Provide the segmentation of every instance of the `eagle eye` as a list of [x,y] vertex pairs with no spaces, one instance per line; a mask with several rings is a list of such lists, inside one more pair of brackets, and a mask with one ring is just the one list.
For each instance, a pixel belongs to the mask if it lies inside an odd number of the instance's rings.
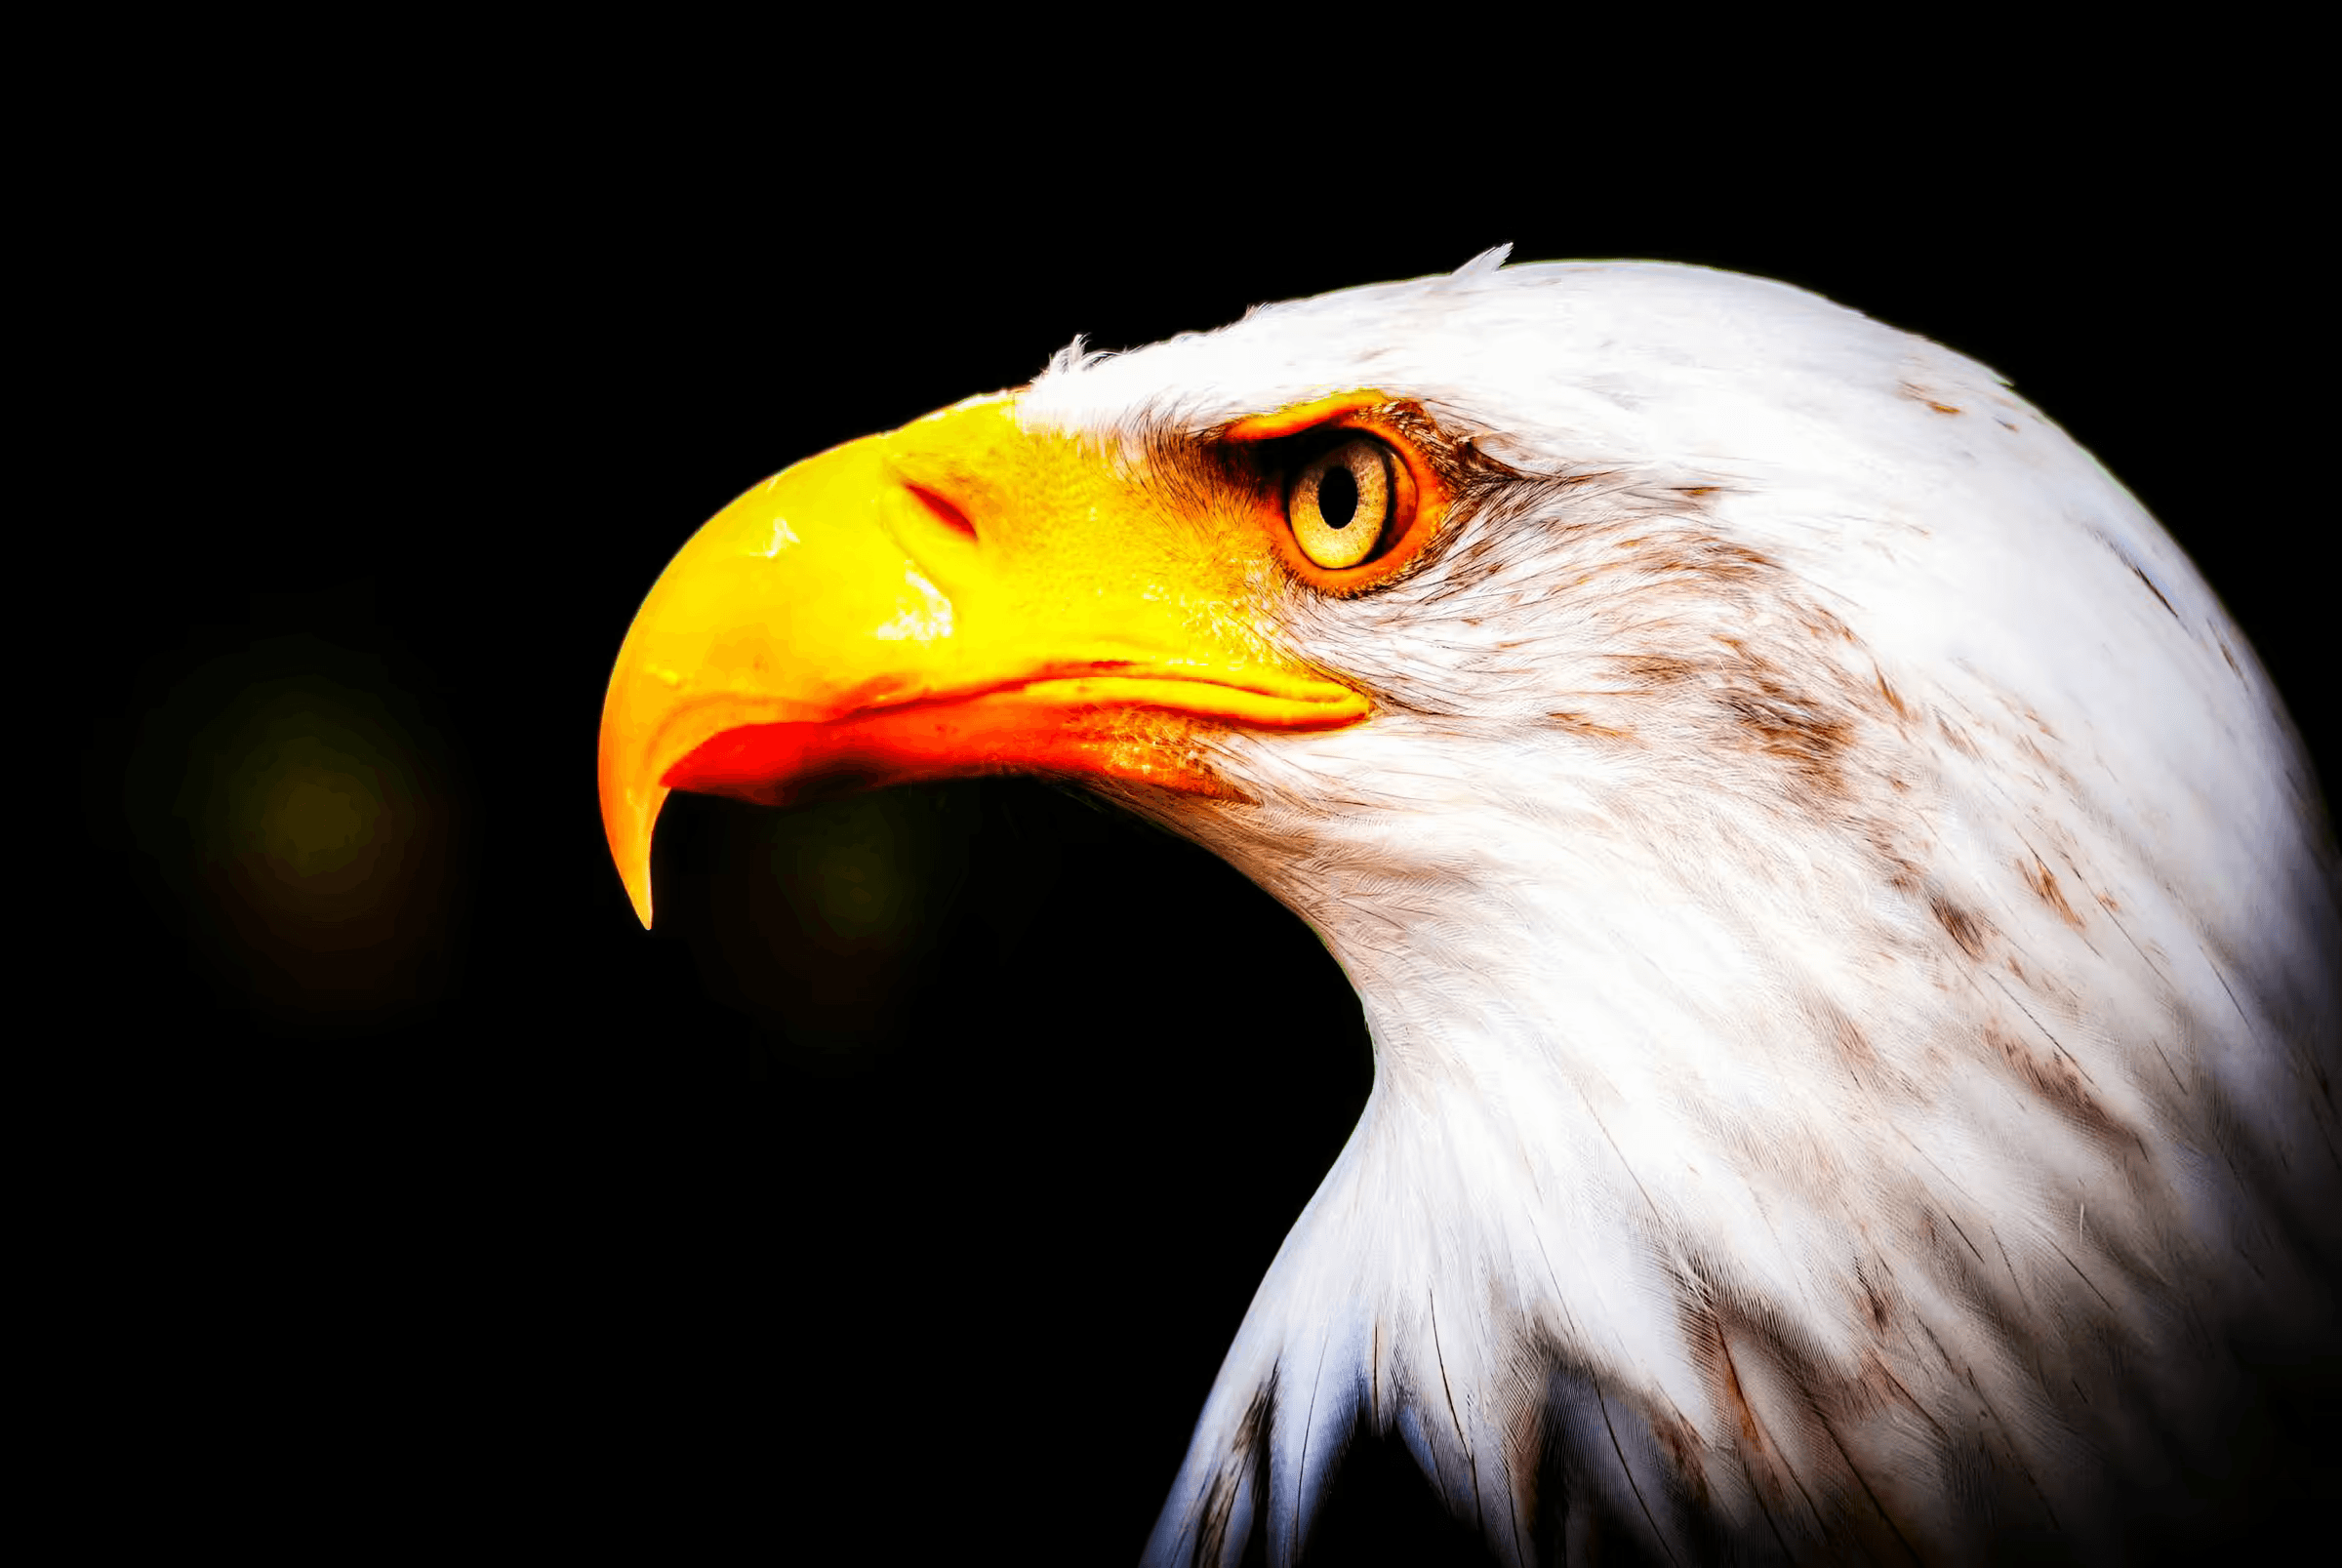
[[1287,513],[1295,541],[1309,560],[1323,568],[1336,570],[1359,565],[1376,553],[1391,521],[1393,487],[1389,455],[1381,443],[1367,436],[1353,436],[1313,459],[1294,478],[1288,496]]

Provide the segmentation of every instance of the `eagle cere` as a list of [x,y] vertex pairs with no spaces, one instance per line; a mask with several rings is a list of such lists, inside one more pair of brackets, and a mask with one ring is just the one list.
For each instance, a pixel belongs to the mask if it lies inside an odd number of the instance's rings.
[[1237,325],[1116,355],[1061,352],[1035,382],[811,459],[744,496],[686,544],[643,605],[610,680],[599,768],[612,852],[647,924],[650,831],[670,787],[784,803],[816,786],[1023,770],[1079,782],[1220,853],[1312,925],[1357,988],[1375,1048],[1366,1112],[1258,1289],[1146,1550],[1151,1565],[1296,1561],[1353,1433],[1392,1433],[1505,1563],[1555,1562],[1597,1539],[1656,1560],[2121,1555],[2152,1536],[2245,1394],[2247,1349],[2330,1346],[2342,1211],[2333,1084],[2342,1020],[2342,899],[2316,782],[2268,678],[2186,557],[2115,479],[1983,366],[1783,284],[1656,262],[1503,265],[1497,252],[1453,274],[1256,309]]

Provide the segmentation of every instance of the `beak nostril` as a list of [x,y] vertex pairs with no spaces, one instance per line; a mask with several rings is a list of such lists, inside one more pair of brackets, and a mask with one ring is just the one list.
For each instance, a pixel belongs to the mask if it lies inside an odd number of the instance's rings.
[[973,523],[959,507],[943,496],[916,484],[907,484],[906,489],[944,526],[972,542],[977,540],[977,532]]

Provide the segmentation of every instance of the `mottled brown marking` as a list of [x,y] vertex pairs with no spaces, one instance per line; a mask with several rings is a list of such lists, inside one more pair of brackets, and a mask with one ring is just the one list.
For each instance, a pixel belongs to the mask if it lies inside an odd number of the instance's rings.
[[1672,1461],[1675,1472],[1686,1485],[1687,1490],[1700,1502],[1706,1503],[1708,1491],[1703,1461],[1705,1446],[1696,1428],[1676,1411],[1644,1408],[1640,1412],[1647,1428]]
[[1902,853],[1900,847],[1880,828],[1874,826],[1869,835],[1871,845],[1888,868],[1888,885],[1900,892],[1910,892],[1920,886],[1923,879],[1918,865]]
[[2226,662],[2234,672],[2242,678],[2242,672],[2232,651],[2224,638],[2217,639],[2219,648]]
[[1201,1525],[1197,1532],[1196,1562],[1220,1562],[1228,1560],[1227,1548],[1238,1495],[1248,1481],[1253,1484],[1256,1516],[1250,1529],[1257,1535],[1265,1521],[1269,1434],[1273,1417],[1276,1368],[1253,1397],[1221,1469],[1215,1474],[1200,1505]]
[[2065,1120],[2104,1141],[2121,1143],[2134,1141],[2126,1128],[2096,1099],[2073,1063],[2060,1052],[2044,1056],[2030,1048],[2016,1033],[1994,1021],[1985,1024],[1985,1039],[2016,1072],[2020,1079]]
[[1846,789],[1838,767],[1840,755],[1853,739],[1850,726],[1827,710],[1806,692],[1782,681],[1772,665],[1728,638],[1724,644],[1736,656],[1735,684],[1721,697],[1721,706],[1734,725],[1761,750],[1791,764],[1811,787],[1829,795],[1844,795]]
[[1981,920],[1954,904],[1938,892],[1930,897],[1930,907],[1934,916],[1964,953],[1972,960],[1981,960],[1985,952],[1985,927]]
[[1745,582],[1777,568],[1775,561],[1760,552],[1716,536],[1695,534],[1665,540],[1661,551],[1644,557],[1636,564],[1653,573],[1667,575],[1695,575],[1722,582]]
[[1835,637],[1838,640],[1851,643],[1859,641],[1852,630],[1841,619],[1826,608],[1817,605],[1809,607],[1809,613],[1805,620],[1806,628],[1817,637],[1826,638]]
[[1742,1385],[1719,1322],[1715,1337],[1720,1372],[1720,1389],[1725,1407],[1734,1419],[1743,1440],[1761,1453],[1771,1448]]
[[2017,863],[2020,873],[2034,893],[2068,924],[2079,931],[2084,924],[2063,896],[2053,872],[2036,856],[2029,866],[2023,860]]
[[2178,619],[2178,613],[2144,571],[2137,564],[2124,562],[2156,599],[2174,619]]
[[1771,1444],[1743,1387],[1729,1344],[1729,1334],[1723,1311],[1703,1291],[1686,1301],[1682,1324],[1692,1359],[1705,1369],[1713,1397],[1735,1423],[1740,1438],[1756,1456],[1772,1458]]
[[1735,698],[1726,704],[1740,724],[1767,753],[1791,763],[1799,775],[1824,794],[1842,795],[1846,792],[1837,762],[1848,740],[1847,726],[1836,720],[1819,718],[1793,703],[1764,699]]
[[1877,1054],[1866,1033],[1852,1018],[1840,1009],[1834,1007],[1828,1010],[1832,1038],[1849,1068],[1858,1072],[1877,1068]]
[[1881,670],[1877,674],[1877,684],[1880,695],[1898,718],[1907,722],[1915,717]]
[[[1888,1509],[1896,1489],[1880,1494],[1857,1458],[1869,1450],[1849,1430],[1882,1422],[1922,1427],[1929,1449],[1947,1461],[1968,1438],[1921,1401],[1897,1368],[1892,1343],[1916,1330],[1947,1367],[1959,1368],[1924,1321],[1903,1311],[1892,1270],[1880,1260],[1856,1269],[1865,1328],[1873,1339],[1855,1347],[1852,1368],[1816,1355],[1788,1322],[1723,1290],[1694,1257],[1677,1322],[1723,1429],[1712,1432],[1736,1459],[1774,1541],[1791,1560],[1882,1560],[1917,1556],[1911,1537]],[[1982,1282],[1981,1256],[1962,1234],[1959,1246],[1942,1242],[1954,1290],[1984,1298],[1963,1304],[1982,1310],[1999,1334],[2014,1330],[1995,1313]],[[1977,1477],[1989,1486],[2023,1474],[2021,1461],[2006,1468],[1979,1442],[1970,1451],[1981,1464]],[[1922,1212],[1918,1221],[1933,1237],[1940,1215]],[[1696,1459],[1677,1463],[1686,1478],[1701,1472]]]
[[1960,408],[1941,402],[1929,390],[1912,382],[1904,382],[1898,386],[1901,394],[1927,407],[1940,414],[1957,415],[1962,412]]
[[1551,727],[1610,741],[1626,741],[1634,739],[1633,733],[1627,730],[1598,724],[1579,713],[1566,711],[1552,711],[1544,716]]
[[1738,1457],[1777,1540],[1790,1549],[1780,1531],[1785,1523],[1792,1539],[1834,1541],[1848,1520],[1830,1474],[1817,1475],[1818,1498],[1776,1438],[1743,1376],[1741,1358],[1753,1355],[1764,1365],[1750,1370],[1769,1372],[1791,1405],[1775,1414],[1792,1425],[1792,1437],[1801,1438],[1806,1462],[1820,1457],[1812,1452],[1816,1425],[1827,1430],[1820,1404],[1842,1380],[1826,1373],[1761,1320],[1710,1294],[1694,1310],[1684,1327],[1696,1359],[1703,1366],[1713,1401],[1736,1427]]
[[1858,1262],[1855,1268],[1856,1278],[1864,1293],[1866,1307],[1874,1328],[1883,1334],[1889,1326],[1891,1315],[1886,1298],[1878,1283],[1870,1277],[1870,1273]]
[[1699,672],[1699,666],[1690,660],[1672,656],[1654,655],[1636,655],[1624,658],[1618,662],[1622,673],[1640,684],[1650,687],[1664,687],[1678,684],[1688,680]]
[[1980,757],[1973,744],[1939,711],[1935,715],[1938,730],[1947,743],[1957,751],[1972,760]]

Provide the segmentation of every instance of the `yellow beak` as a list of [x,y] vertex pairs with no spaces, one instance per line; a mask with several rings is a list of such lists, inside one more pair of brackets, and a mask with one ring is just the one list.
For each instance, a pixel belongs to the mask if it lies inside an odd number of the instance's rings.
[[1194,744],[1198,725],[1325,729],[1365,718],[1366,699],[1277,655],[1265,624],[1273,555],[1259,495],[1200,473],[1178,485],[1132,474],[1096,447],[1066,435],[1023,429],[1007,396],[976,400],[801,462],[739,498],[689,540],[654,585],[625,640],[607,691],[599,745],[600,799],[608,841],[639,918],[651,924],[650,848],[657,817],[670,789],[685,788],[781,804],[822,791],[972,773],[1028,772],[1131,781],[1194,792],[1234,793]]

